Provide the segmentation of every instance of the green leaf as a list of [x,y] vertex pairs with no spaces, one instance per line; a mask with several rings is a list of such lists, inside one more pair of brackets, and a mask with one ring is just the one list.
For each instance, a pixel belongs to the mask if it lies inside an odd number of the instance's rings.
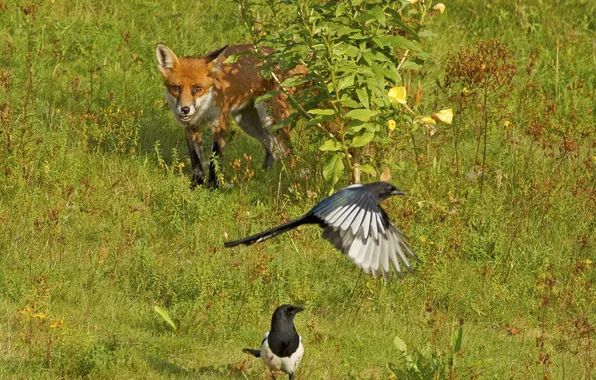
[[355,78],[355,74],[353,74],[346,77],[340,79],[338,83],[338,91],[340,91],[346,88],[353,87],[354,85]]
[[343,98],[339,100],[340,104],[346,107],[351,108],[361,108],[362,104],[350,98],[346,97]]
[[385,67],[383,70],[384,76],[390,81],[394,83],[400,83],[401,81],[401,77],[397,70],[397,68],[392,65],[388,67]]
[[373,40],[380,48],[384,48],[388,46],[397,49],[408,49],[416,51],[420,51],[421,49],[420,45],[414,41],[412,41],[402,36],[396,35],[385,35],[373,38]]
[[365,132],[364,134],[354,137],[351,142],[350,147],[361,147],[372,141],[374,137],[374,133],[370,132]]
[[177,327],[173,320],[170,318],[169,314],[166,310],[159,306],[154,306],[154,310],[157,314],[161,316],[161,318],[171,326],[174,331],[176,331]]
[[335,16],[338,17],[341,15],[345,14],[346,6],[346,4],[344,3],[340,3],[337,7],[335,11]]
[[251,51],[247,50],[248,51],[244,51],[232,54],[233,55],[228,56],[224,62],[224,63],[229,64],[231,64],[237,62],[240,57],[247,55],[251,55],[252,53]]
[[319,148],[320,151],[337,151],[342,150],[342,144],[338,141],[334,139],[329,139],[324,142]]
[[411,28],[405,23],[404,23],[400,14],[395,10],[390,8],[385,8],[385,12],[392,16],[388,18],[388,22],[391,24],[399,26],[402,29],[408,34],[411,35],[414,40],[418,41],[419,39],[415,31]]
[[422,66],[413,61],[409,60],[408,60],[404,62],[404,63],[401,67],[402,70],[408,69],[411,70],[419,70]]
[[452,349],[454,354],[458,353],[461,349],[463,336],[463,325],[460,325],[453,333],[451,337],[451,341]]
[[346,115],[347,119],[348,118],[360,120],[365,122],[369,120],[372,117],[378,114],[378,111],[373,110],[361,109],[356,109],[349,111]]
[[281,91],[275,90],[271,90],[273,91],[269,91],[263,95],[255,99],[255,104],[257,104],[261,102],[267,101],[281,93]]
[[370,165],[366,164],[364,165],[360,165],[359,168],[361,172],[368,174],[374,177],[378,176],[376,170]]
[[405,342],[398,336],[397,335],[394,339],[394,344],[399,351],[405,354],[407,351],[407,346]]
[[334,115],[335,111],[331,109],[312,109],[308,111],[309,114],[320,115]]
[[370,107],[368,92],[367,92],[366,88],[358,88],[360,89],[356,89],[356,92],[358,99],[365,108],[369,109]]
[[343,154],[336,153],[331,155],[330,159],[323,169],[323,175],[326,180],[331,182],[333,186],[339,179],[344,169],[343,158]]

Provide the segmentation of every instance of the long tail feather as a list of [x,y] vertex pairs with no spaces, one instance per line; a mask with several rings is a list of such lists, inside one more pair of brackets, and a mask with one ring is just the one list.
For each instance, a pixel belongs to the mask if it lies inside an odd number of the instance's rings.
[[318,223],[315,217],[308,213],[303,216],[293,220],[281,225],[257,234],[237,240],[233,241],[225,242],[224,245],[226,247],[231,247],[236,246],[242,244],[249,245],[269,239],[289,230],[299,226],[303,224],[314,223]]
[[260,358],[260,350],[250,349],[247,348],[243,349],[243,352],[248,353],[258,358]]

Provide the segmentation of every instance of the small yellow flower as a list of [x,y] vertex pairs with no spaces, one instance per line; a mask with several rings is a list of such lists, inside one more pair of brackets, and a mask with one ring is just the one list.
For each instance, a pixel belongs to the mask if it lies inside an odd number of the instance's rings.
[[419,121],[420,123],[430,125],[436,125],[436,122],[432,117],[428,116],[424,116],[419,119]]
[[506,128],[509,127],[511,123],[509,122],[511,121],[506,120],[503,122],[503,126]]
[[64,318],[62,318],[59,320],[52,319],[52,322],[50,326],[53,329],[60,328],[64,326]]
[[468,87],[463,87],[462,91],[460,91],[464,94],[466,94],[470,91],[466,88]]
[[481,70],[485,70],[486,68],[486,64],[482,64],[481,66]]
[[394,104],[406,104],[406,96],[407,96],[405,87],[401,86],[396,86],[392,88],[391,88],[388,94],[389,100]]
[[438,10],[441,14],[444,13],[445,9],[445,5],[442,3],[437,3],[433,8],[434,10]]
[[179,162],[177,166],[179,170],[180,169],[181,169],[185,167],[185,166],[184,162]]
[[425,236],[420,236],[419,240],[421,244],[425,245],[423,244],[425,244],[427,240]]
[[453,117],[453,113],[451,108],[443,110],[437,112],[433,114],[436,118],[443,122],[448,124],[452,124]]
[[392,132],[396,129],[396,124],[395,120],[388,120],[387,125],[389,131]]

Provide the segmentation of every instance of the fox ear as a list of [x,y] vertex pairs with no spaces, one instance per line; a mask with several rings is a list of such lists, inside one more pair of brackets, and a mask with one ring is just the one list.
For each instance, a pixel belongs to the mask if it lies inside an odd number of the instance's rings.
[[225,46],[212,52],[205,54],[202,58],[209,62],[213,61],[221,55],[225,49],[227,49],[229,45],[225,45]]
[[159,42],[156,46],[156,54],[159,66],[159,69],[163,76],[169,70],[173,68],[178,64],[178,59],[174,52],[165,45]]
[[229,45],[225,45],[225,46],[212,52],[205,54],[202,58],[206,60],[210,67],[210,71],[213,73],[217,73],[220,69],[223,61],[225,58],[222,53],[227,49]]

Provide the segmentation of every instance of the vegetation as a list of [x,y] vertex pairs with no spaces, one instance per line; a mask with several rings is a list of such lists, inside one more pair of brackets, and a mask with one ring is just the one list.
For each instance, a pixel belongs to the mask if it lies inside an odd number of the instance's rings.
[[[257,347],[276,306],[288,302],[306,307],[295,321],[307,347],[298,378],[504,378],[592,378],[596,376],[594,344],[596,320],[595,168],[596,6],[590,1],[451,1],[443,13],[427,14],[419,45],[428,56],[421,67],[401,68],[400,83],[385,82],[385,91],[403,86],[406,104],[416,116],[394,105],[395,117],[380,119],[378,134],[392,141],[362,147],[363,160],[372,170],[362,171],[362,182],[387,178],[410,195],[383,204],[423,261],[414,274],[387,282],[366,275],[319,237],[319,229],[305,227],[260,245],[223,250],[225,240],[261,230],[303,213],[332,189],[322,173],[329,153],[310,141],[316,132],[303,121],[294,127],[295,157],[269,173],[259,170],[261,148],[237,128],[219,165],[228,185],[217,191],[189,188],[190,165],[183,136],[166,105],[153,47],[159,42],[195,56],[225,44],[246,41],[249,35],[237,3],[212,0],[164,2],[29,1],[0,0],[0,378],[157,378],[161,377],[268,378],[262,364],[240,351],[245,347]],[[420,4],[403,4],[403,20],[412,25],[419,20]],[[451,124],[437,122],[443,115],[417,122],[417,117],[452,108],[454,116]],[[338,176],[335,189],[348,183],[348,176]]]

